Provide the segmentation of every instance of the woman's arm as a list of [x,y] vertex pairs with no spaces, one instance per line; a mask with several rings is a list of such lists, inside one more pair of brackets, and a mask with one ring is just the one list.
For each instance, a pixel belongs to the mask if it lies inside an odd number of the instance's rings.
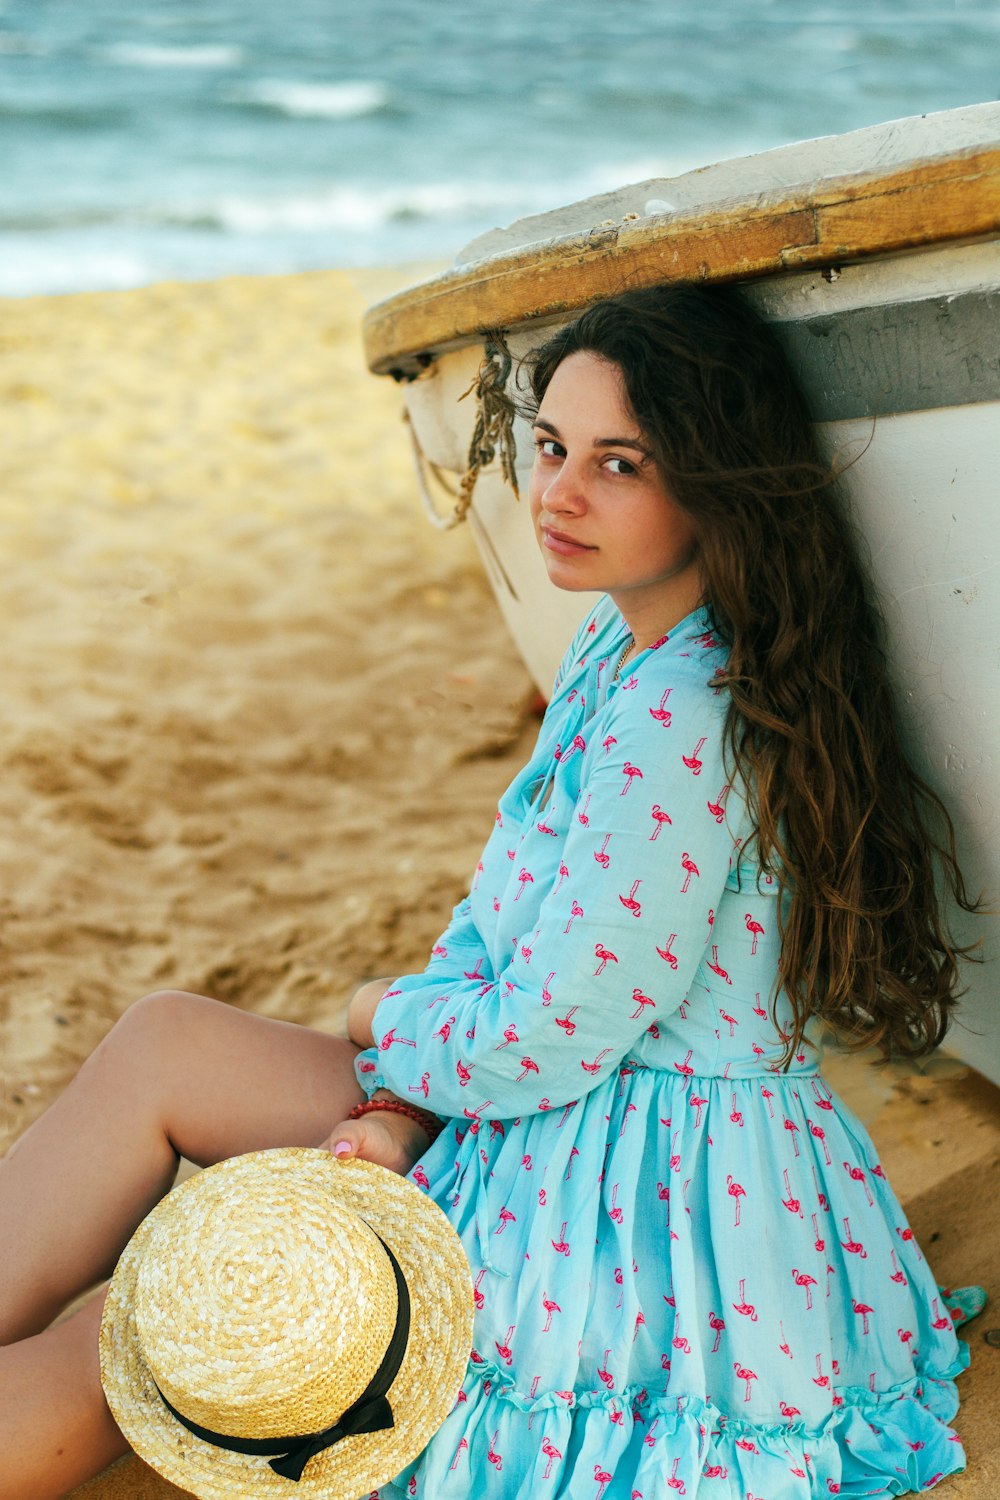
[[646,689],[620,690],[611,750],[594,746],[579,794],[587,800],[587,818],[570,817],[560,860],[568,873],[543,900],[534,928],[514,947],[507,965],[495,976],[464,978],[446,985],[431,971],[399,980],[378,1007],[373,1026],[376,1047],[357,1060],[364,1087],[386,1086],[443,1114],[506,1118],[559,1106],[580,1097],[608,1077],[653,1021],[662,1021],[683,1002],[706,949],[710,910],[718,905],[740,837],[747,833],[739,797],[729,794],[728,817],[719,815],[719,791],[727,784],[720,737],[725,705],[704,683],[709,671],[694,662],[681,681],[672,681],[673,728],[665,730],[653,713],[661,701],[658,676],[648,673]]

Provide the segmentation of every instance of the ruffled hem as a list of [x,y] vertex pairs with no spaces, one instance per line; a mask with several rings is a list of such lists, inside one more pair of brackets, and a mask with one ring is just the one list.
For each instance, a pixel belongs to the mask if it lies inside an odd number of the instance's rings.
[[886,1497],[924,1490],[966,1467],[961,1443],[947,1425],[959,1406],[953,1378],[968,1365],[968,1348],[963,1343],[951,1369],[919,1372],[910,1380],[884,1393],[849,1387],[833,1390],[834,1409],[818,1427],[807,1428],[790,1408],[788,1421],[764,1426],[725,1416],[714,1404],[696,1397],[653,1397],[639,1387],[617,1393],[565,1391],[526,1396],[510,1384],[510,1373],[484,1361],[471,1366],[457,1406],[419,1460],[380,1493],[387,1500],[466,1500],[471,1492],[480,1500],[650,1500],[677,1494],[689,1500],[825,1500],[831,1497]]

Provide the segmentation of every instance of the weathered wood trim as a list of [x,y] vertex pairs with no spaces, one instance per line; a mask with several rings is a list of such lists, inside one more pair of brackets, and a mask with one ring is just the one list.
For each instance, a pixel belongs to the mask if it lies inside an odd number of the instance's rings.
[[362,326],[366,357],[373,372],[414,375],[437,354],[491,327],[509,328],[557,316],[625,288],[674,281],[723,281],[750,279],[794,268],[822,267],[933,244],[1000,234],[1000,145],[956,153],[889,171],[857,173],[691,210],[597,227],[588,233],[563,236],[477,262],[429,280],[370,308]]

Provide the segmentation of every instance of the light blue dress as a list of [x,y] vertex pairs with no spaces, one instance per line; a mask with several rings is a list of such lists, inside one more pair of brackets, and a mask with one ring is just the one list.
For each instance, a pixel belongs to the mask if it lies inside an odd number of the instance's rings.
[[454,1222],[473,1268],[477,1314],[474,1352],[457,1406],[421,1457],[382,1494],[440,1500],[662,1500],[674,1493],[703,1500],[781,1500],[905,1494],[964,1467],[962,1448],[947,1426],[957,1407],[954,1379],[969,1360],[865,1131],[820,1079],[818,1050],[810,1043],[780,1072],[790,1010],[781,996],[772,1017],[779,948],[776,888],[741,851],[751,835],[746,807],[723,767],[722,728],[728,699],[711,681],[726,659],[700,610],[613,677],[629,631],[607,599],[580,628],[563,665],[532,759],[504,794],[468,898],[457,907],[424,972],[399,979],[376,1009],[375,1046],[357,1060],[365,1089],[385,1086],[449,1119],[446,1129],[411,1174]]

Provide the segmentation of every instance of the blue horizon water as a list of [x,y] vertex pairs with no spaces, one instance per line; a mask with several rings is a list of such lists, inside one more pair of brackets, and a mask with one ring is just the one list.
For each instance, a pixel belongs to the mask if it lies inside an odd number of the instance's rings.
[[984,0],[854,0],[817,5],[808,0],[720,0],[699,14],[672,0],[509,0],[494,10],[461,0],[435,7],[422,0],[378,0],[349,8],[345,0],[301,0],[281,10],[262,0],[88,0],[0,0],[0,296],[122,288],[150,282],[450,258],[471,238],[498,224],[649,176],[667,176],[726,157],[1000,96],[1000,9]]

